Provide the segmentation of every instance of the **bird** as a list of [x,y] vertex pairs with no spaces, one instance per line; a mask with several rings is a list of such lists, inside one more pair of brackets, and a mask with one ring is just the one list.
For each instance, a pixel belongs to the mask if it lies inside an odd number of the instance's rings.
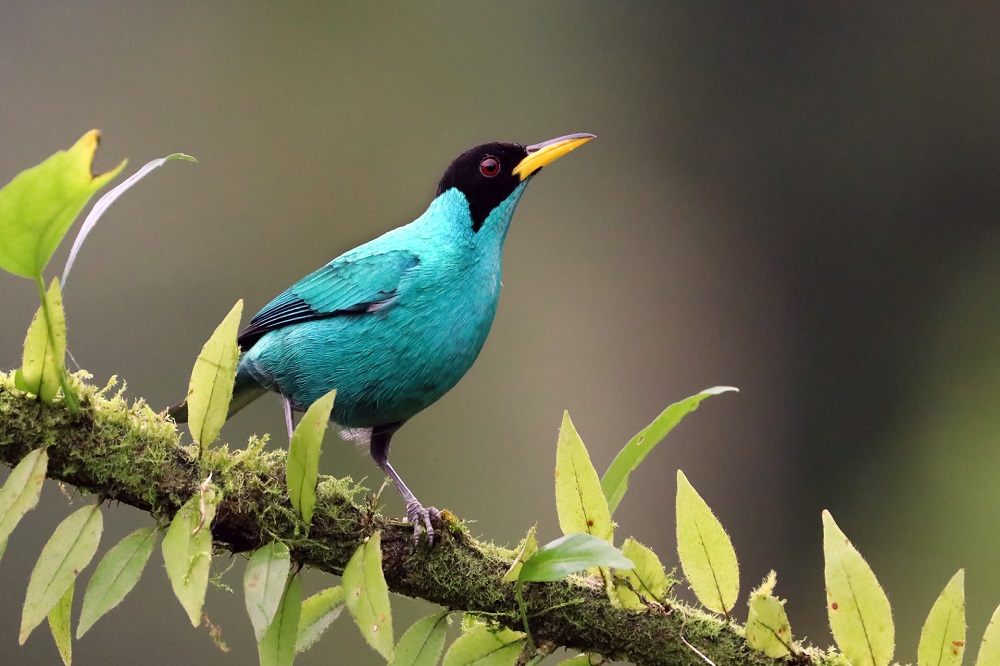
[[[548,164],[596,137],[588,133],[575,133],[530,145],[505,142],[482,143],[458,155],[445,170],[431,203],[419,218],[342,254],[288,288],[260,310],[237,336],[241,351],[228,418],[270,390],[282,398],[288,437],[293,436],[295,412],[303,412],[317,399],[337,389],[330,420],[351,433],[363,432],[375,464],[388,476],[404,500],[407,520],[413,524],[415,543],[423,530],[430,545],[434,543],[433,519],[440,522],[440,512],[434,507],[424,508],[389,462],[390,440],[405,422],[437,401],[460,381],[479,355],[495,318],[501,285],[501,254],[513,214],[529,182]],[[168,411],[178,423],[187,421],[187,407],[184,402]]]

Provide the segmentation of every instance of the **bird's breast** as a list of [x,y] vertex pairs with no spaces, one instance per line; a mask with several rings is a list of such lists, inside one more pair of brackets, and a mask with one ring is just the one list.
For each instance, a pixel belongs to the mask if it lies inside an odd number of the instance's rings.
[[497,308],[499,293],[499,270],[495,274],[482,270],[457,271],[454,275],[429,277],[420,283],[413,285],[409,293],[401,293],[399,307],[387,315],[398,319],[399,325],[411,342],[404,343],[406,348],[416,352],[410,354],[411,361],[418,365],[426,365],[431,373],[449,374],[457,371],[460,377],[468,370],[480,351],[490,330]]

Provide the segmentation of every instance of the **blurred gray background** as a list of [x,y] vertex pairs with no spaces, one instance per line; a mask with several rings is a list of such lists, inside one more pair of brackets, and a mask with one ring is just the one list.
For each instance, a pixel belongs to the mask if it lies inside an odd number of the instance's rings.
[[[568,409],[601,471],[630,436],[671,402],[718,383],[742,389],[706,402],[642,465],[617,515],[620,539],[632,534],[675,566],[673,510],[676,468],[681,467],[727,526],[740,556],[743,595],[773,567],[796,634],[826,646],[820,511],[827,507],[876,570],[894,605],[899,661],[914,661],[920,625],[939,591],[959,567],[967,568],[969,642],[973,652],[999,596],[1000,472],[1000,11],[996,3],[542,3],[383,3],[362,5],[230,3],[7,2],[0,7],[0,182],[98,127],[105,134],[96,165],[102,170],[129,156],[131,169],[173,151],[189,152],[201,165],[170,164],[126,195],[110,211],[84,247],[66,291],[70,350],[101,384],[114,373],[128,381],[129,393],[162,408],[183,396],[194,356],[238,297],[253,312],[294,281],[336,255],[422,213],[448,161],[467,147],[488,140],[536,141],[583,130],[600,137],[536,178],[519,208],[505,249],[504,292],[493,331],[477,364],[455,390],[405,427],[394,441],[393,461],[419,497],[468,519],[481,537],[512,546],[536,520],[542,541],[558,537],[552,485],[556,434],[563,409]],[[218,652],[204,629],[193,630],[171,593],[157,551],[136,591],[74,646],[76,664],[255,663],[256,653],[241,594],[210,590],[206,610],[233,651]],[[52,664],[59,658],[44,627],[19,649],[16,632],[28,574],[45,540],[69,508],[53,484],[11,540],[0,578],[0,664]],[[38,295],[28,280],[0,274],[0,368],[14,368]],[[380,664],[345,616],[298,664]],[[284,431],[279,402],[268,396],[227,425],[222,437],[238,446],[249,434]],[[367,454],[329,436],[321,471],[382,483]],[[126,506],[105,509],[104,549],[150,518]],[[431,605],[394,598],[397,636]],[[224,580],[239,589],[245,561],[238,557]],[[307,592],[338,582],[312,572]],[[386,492],[387,511],[403,515],[399,497]],[[60,272],[69,241],[48,268]]]

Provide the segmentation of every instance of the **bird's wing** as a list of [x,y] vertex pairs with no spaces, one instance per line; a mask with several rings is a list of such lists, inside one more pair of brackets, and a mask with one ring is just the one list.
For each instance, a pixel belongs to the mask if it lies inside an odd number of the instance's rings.
[[419,263],[419,258],[411,252],[403,250],[392,251],[355,256],[347,255],[338,258],[304,278],[273,300],[254,316],[246,328],[239,334],[238,341],[244,351],[249,349],[266,333],[286,326],[330,317],[374,312],[394,299],[401,277]]

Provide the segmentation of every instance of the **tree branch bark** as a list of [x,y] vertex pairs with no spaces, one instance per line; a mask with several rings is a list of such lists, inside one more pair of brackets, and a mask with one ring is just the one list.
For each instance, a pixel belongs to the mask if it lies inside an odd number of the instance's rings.
[[[500,624],[519,631],[522,627],[512,584],[500,580],[512,562],[512,553],[474,540],[455,517],[446,513],[446,526],[433,548],[412,546],[412,526],[384,516],[353,498],[353,488],[348,481],[322,477],[313,522],[308,532],[289,505],[284,478],[284,451],[264,451],[262,442],[251,442],[246,449],[230,451],[224,446],[209,450],[197,460],[195,448],[181,446],[175,425],[140,401],[130,406],[121,394],[107,395],[77,378],[73,382],[81,403],[80,413],[73,418],[62,404],[48,405],[13,388],[12,377],[0,373],[0,461],[12,467],[34,448],[48,447],[48,477],[97,495],[103,500],[123,502],[148,512],[163,525],[210,475],[225,495],[211,528],[216,548],[242,554],[277,538],[289,545],[294,562],[339,575],[358,545],[377,529],[382,531],[383,570],[391,591],[433,602],[453,610],[485,614]],[[538,644],[567,647],[649,666],[702,666],[705,662],[685,641],[720,666],[761,666],[788,663],[788,659],[772,659],[749,647],[738,626],[671,600],[669,607],[635,611],[613,607],[601,586],[580,578],[554,583],[525,585],[525,595],[532,635]],[[838,663],[839,657],[811,649],[803,662]]]

